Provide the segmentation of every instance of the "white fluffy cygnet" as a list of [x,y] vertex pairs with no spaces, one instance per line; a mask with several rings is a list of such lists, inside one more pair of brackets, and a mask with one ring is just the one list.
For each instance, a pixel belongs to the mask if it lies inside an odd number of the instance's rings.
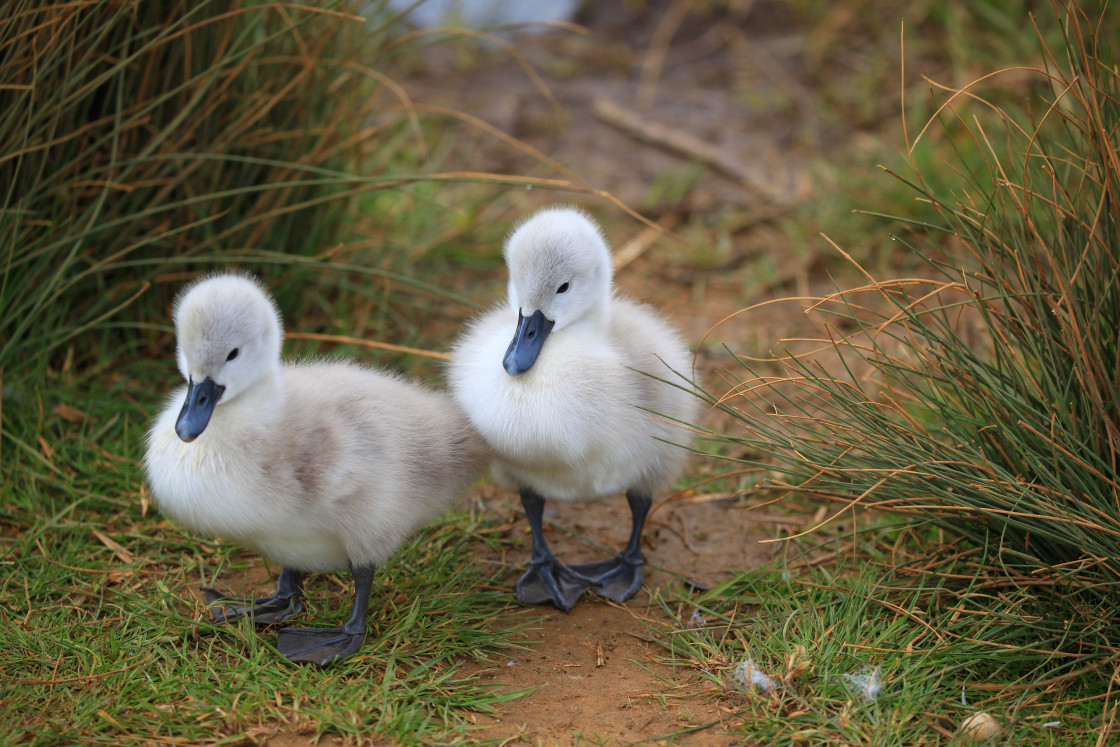
[[[533,532],[534,550],[529,569],[516,585],[519,600],[526,604],[551,600],[559,609],[570,610],[587,587],[618,602],[635,594],[642,582],[641,532],[654,493],[672,483],[683,471],[691,433],[680,424],[696,422],[702,404],[682,375],[690,371],[690,353],[673,328],[653,310],[612,294],[612,257],[598,225],[577,208],[561,207],[542,210],[518,226],[508,238],[504,253],[509,272],[508,303],[479,318],[456,343],[448,375],[453,395],[496,454],[495,474],[518,487]],[[578,566],[565,566],[548,549],[540,525],[544,500],[591,501],[613,496],[625,491],[633,517],[630,543],[616,558]]]
[[178,367],[188,385],[173,392],[148,433],[145,469],[154,499],[164,513],[196,532],[221,536],[263,554],[283,567],[274,596],[252,599],[221,597],[212,588],[205,591],[218,621],[248,614],[260,625],[284,620],[301,610],[302,573],[349,568],[355,579],[354,613],[341,628],[285,628],[277,646],[288,659],[325,665],[359,651],[365,636],[365,619],[374,568],[388,559],[415,530],[444,511],[489,462],[487,447],[450,397],[407,382],[396,376],[345,361],[281,363],[282,326],[275,303],[257,280],[237,273],[208,276],[184,289],[174,304]]

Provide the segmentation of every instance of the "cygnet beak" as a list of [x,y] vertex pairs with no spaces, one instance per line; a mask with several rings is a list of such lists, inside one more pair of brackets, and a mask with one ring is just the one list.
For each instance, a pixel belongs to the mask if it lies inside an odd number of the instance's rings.
[[177,419],[175,429],[178,436],[185,442],[190,442],[197,438],[206,429],[215,407],[224,391],[225,387],[215,383],[212,378],[208,377],[201,382],[197,384],[190,380],[184,404]]
[[539,355],[544,343],[555,323],[553,320],[548,320],[539,309],[526,319],[519,310],[519,318],[514,337],[506,351],[502,364],[509,375],[517,376],[527,371],[533,366]]

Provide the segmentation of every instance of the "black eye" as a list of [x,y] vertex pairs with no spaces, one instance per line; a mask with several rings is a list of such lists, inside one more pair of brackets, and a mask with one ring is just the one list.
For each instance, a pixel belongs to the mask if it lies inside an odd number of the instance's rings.
[[235,348],[227,355],[227,362],[234,360],[238,356],[239,352],[239,348]]
[[570,286],[568,282],[564,282],[564,283],[560,285],[556,292],[560,294],[564,293],[568,291]]

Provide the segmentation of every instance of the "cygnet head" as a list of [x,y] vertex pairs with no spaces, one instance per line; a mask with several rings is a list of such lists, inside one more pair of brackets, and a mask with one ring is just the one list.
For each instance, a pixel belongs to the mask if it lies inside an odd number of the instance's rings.
[[549,334],[583,322],[605,323],[609,308],[613,268],[611,254],[598,224],[580,210],[570,207],[557,207],[540,211],[516,227],[507,240],[504,254],[509,271],[508,293],[510,304],[520,312],[516,332],[503,360],[504,367],[511,376],[517,376],[529,370],[536,361]]
[[176,432],[183,441],[191,442],[205,430],[216,407],[233,400],[263,378],[278,371],[283,334],[280,316],[275,304],[259,281],[244,275],[224,274],[205,277],[185,289],[173,305],[173,318],[176,330],[178,367],[189,385],[186,400],[176,422]]

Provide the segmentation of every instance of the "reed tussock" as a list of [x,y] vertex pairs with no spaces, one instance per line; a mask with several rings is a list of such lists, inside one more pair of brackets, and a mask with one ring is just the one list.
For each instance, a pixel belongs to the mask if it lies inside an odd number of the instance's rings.
[[[941,104],[928,123],[907,129],[907,147],[914,163],[921,148],[951,146],[957,157],[938,173],[893,174],[937,210],[941,222],[908,226],[921,238],[910,247],[928,270],[912,278],[872,278],[806,305],[824,332],[814,340],[793,342],[767,362],[741,358],[742,370],[727,392],[711,401],[743,422],[743,432],[724,437],[763,455],[752,462],[776,475],[771,488],[837,502],[829,523],[865,507],[905,515],[918,530],[934,528],[965,539],[972,568],[957,580],[967,589],[982,567],[986,583],[994,573],[1003,588],[1031,594],[1031,602],[1080,621],[1054,647],[1115,655],[1120,641],[1108,630],[1120,589],[1120,165],[1120,76],[1117,72],[1114,13],[1092,18],[1071,2],[1056,8],[1066,38],[1063,49],[1042,47],[1043,64],[1031,68],[1033,97],[1021,111],[991,104],[985,92],[1001,84],[998,72],[961,89],[932,87]],[[919,558],[922,574],[945,572],[960,556]]]
[[[0,255],[0,368],[16,374],[58,360],[89,332],[128,342],[165,318],[166,304],[178,281],[216,262],[268,265],[323,258],[361,227],[359,219],[345,219],[357,196],[391,188],[425,173],[416,165],[426,152],[405,92],[379,68],[389,43],[386,28],[349,13],[314,4],[201,2],[81,2],[54,4],[15,2],[0,31]],[[376,257],[345,260],[380,268]]]

